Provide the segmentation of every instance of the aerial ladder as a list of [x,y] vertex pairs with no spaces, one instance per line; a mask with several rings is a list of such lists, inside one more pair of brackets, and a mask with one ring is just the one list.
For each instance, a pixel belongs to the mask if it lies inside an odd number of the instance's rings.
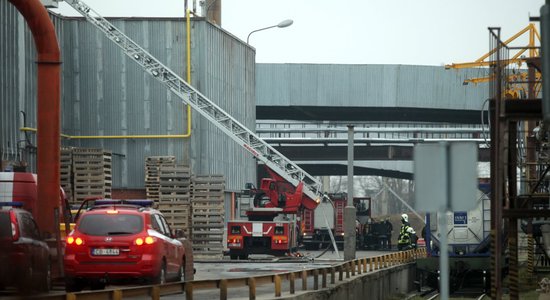
[[142,67],[142,68],[194,109],[211,122],[269,168],[295,187],[303,182],[304,201],[309,201],[308,205],[315,206],[319,203],[323,194],[321,190],[321,182],[306,172],[279,152],[201,93],[140,46],[82,1],[78,0],[66,0],[67,3],[83,16],[90,23],[100,30],[121,49],[125,54]]

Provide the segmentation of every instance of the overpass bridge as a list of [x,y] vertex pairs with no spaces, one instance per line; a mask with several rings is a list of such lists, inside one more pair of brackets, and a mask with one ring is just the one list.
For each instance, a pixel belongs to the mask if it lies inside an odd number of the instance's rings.
[[479,161],[489,162],[487,108],[488,88],[487,84],[463,85],[464,80],[484,76],[485,70],[475,69],[447,70],[442,66],[380,65],[283,64],[256,64],[256,132],[279,151],[313,175],[347,175],[347,124],[355,125],[355,167],[354,174],[412,179],[412,157],[414,145],[419,143],[447,141],[472,141],[479,144]]

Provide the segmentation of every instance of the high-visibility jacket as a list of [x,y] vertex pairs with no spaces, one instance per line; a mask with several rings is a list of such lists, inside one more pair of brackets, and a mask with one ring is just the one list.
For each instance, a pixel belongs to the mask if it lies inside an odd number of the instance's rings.
[[401,226],[399,237],[398,240],[398,244],[403,245],[407,245],[411,244],[411,237],[408,229],[412,227],[407,223],[406,223]]

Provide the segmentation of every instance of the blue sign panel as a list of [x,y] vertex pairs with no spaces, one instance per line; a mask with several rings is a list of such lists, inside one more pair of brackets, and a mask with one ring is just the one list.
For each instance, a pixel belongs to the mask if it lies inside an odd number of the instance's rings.
[[468,220],[467,217],[467,212],[454,212],[454,224],[457,225],[467,225]]

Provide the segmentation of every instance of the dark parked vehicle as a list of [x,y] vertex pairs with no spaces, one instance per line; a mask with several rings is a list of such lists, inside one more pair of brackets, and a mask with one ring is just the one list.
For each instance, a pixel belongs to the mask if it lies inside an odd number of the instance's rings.
[[21,204],[16,202],[0,202],[0,265],[0,289],[13,286],[18,288],[22,292],[27,293],[31,291],[48,291],[51,287],[51,276],[49,247],[42,239],[40,233],[31,213],[20,208]]

